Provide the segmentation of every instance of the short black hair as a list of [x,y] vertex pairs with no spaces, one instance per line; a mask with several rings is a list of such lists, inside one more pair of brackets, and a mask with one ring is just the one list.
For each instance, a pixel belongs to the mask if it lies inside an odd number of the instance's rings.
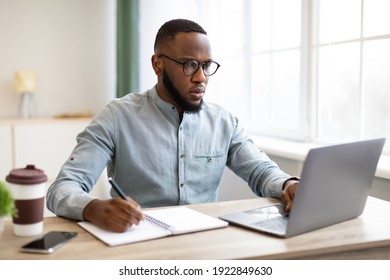
[[201,33],[207,35],[207,32],[197,23],[193,21],[185,19],[173,19],[163,24],[160,28],[157,34],[155,40],[154,47],[155,53],[157,49],[157,46],[166,42],[173,40],[176,34],[180,32],[194,32]]

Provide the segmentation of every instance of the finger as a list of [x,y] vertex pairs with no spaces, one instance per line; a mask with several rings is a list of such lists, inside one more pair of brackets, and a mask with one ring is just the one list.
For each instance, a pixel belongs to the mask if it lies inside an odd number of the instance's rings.
[[129,207],[127,211],[130,213],[130,214],[133,220],[134,221],[138,224],[139,222],[145,218],[140,206],[137,203],[133,202],[129,202],[130,209]]
[[133,212],[129,212],[131,213],[128,213],[127,217],[127,221],[131,223],[133,226],[133,224],[138,225],[142,220],[142,218],[137,214]]
[[289,194],[286,189],[282,194],[281,198],[284,205],[284,210],[287,214],[288,213],[291,207],[291,199]]
[[133,226],[139,224],[141,220],[132,213],[130,212],[121,212],[123,213],[119,216],[116,217],[118,218],[114,221],[117,228],[121,229],[121,231],[124,231]]
[[290,212],[291,208],[291,200],[288,196],[287,194],[284,201],[285,203],[284,202],[285,208],[285,212],[288,213]]
[[285,204],[285,213],[290,213],[292,203],[290,202],[289,202]]
[[122,213],[125,215],[121,217],[126,221],[132,224],[138,224],[145,218],[140,206],[133,200],[130,197],[129,200],[123,200],[120,202],[121,204]]
[[109,220],[106,220],[106,223],[105,223],[103,228],[107,229],[111,231],[118,232],[124,232],[133,225],[126,214],[124,213],[117,213],[117,215],[112,215]]
[[286,187],[283,193],[283,199],[285,203],[285,210],[288,214],[290,211],[292,206],[292,202],[294,199],[297,186],[297,183],[292,183]]
[[294,198],[295,196],[295,189],[294,187],[290,187],[288,190],[288,196],[291,202]]

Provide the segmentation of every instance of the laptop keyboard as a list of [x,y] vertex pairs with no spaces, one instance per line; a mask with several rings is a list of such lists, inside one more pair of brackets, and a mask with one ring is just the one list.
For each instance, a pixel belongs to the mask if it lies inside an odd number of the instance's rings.
[[280,216],[274,218],[262,220],[254,223],[252,225],[259,228],[264,230],[273,232],[282,233],[286,232],[288,218],[284,216]]

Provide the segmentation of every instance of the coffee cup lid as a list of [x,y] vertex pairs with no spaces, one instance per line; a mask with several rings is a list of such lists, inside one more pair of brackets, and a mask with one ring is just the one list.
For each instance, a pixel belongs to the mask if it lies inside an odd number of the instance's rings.
[[24,168],[19,168],[11,170],[10,172],[6,177],[6,181],[11,183],[28,185],[29,184],[37,184],[42,183],[47,181],[47,177],[44,172],[44,171],[35,167],[35,165],[28,165]]

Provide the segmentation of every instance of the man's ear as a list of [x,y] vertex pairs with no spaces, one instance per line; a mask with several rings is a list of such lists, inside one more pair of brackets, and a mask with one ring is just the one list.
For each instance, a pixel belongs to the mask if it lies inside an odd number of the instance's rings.
[[162,61],[157,55],[153,55],[151,59],[152,65],[154,71],[157,76],[161,76],[163,72],[163,68]]

